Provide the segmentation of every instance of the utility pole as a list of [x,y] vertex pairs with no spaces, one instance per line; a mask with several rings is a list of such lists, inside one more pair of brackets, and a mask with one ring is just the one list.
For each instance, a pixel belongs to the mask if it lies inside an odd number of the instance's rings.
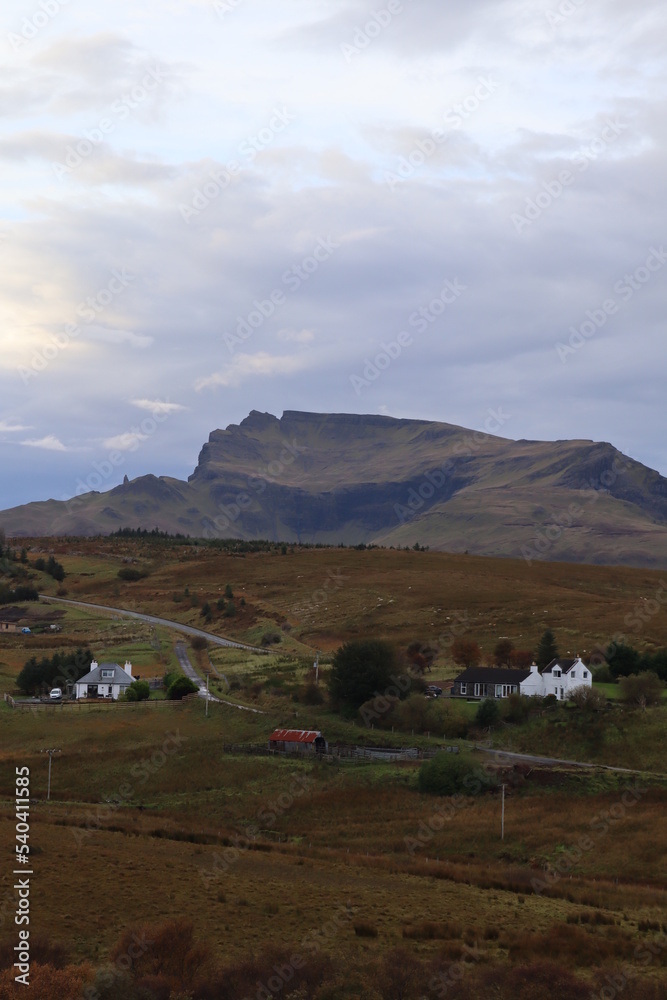
[[205,716],[208,717],[209,695],[209,671],[206,674],[206,707]]
[[40,751],[49,754],[48,774],[47,795],[47,801],[51,800],[50,799],[51,773],[52,758],[54,754],[61,752],[59,748],[53,748],[49,749],[44,749]]
[[316,652],[316,660],[314,665],[315,673],[315,684],[318,685],[319,683],[319,649]]
[[505,811],[505,784],[502,785],[501,804],[501,840],[504,840]]

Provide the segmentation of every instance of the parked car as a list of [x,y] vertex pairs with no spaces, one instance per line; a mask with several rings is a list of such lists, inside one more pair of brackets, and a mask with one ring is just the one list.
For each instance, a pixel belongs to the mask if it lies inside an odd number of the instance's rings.
[[53,687],[50,692],[50,698],[53,700],[58,700],[62,699],[62,689],[57,687]]
[[31,629],[28,627],[23,627],[20,631],[24,634],[31,634]]
[[426,689],[427,696],[432,697],[440,697],[442,694],[442,688],[436,685],[428,685]]

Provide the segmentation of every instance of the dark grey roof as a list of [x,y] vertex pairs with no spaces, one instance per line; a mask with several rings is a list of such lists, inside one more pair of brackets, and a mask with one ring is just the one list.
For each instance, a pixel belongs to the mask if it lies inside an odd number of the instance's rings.
[[577,659],[568,659],[558,658],[553,660],[543,669],[542,673],[552,673],[553,668],[559,666],[562,672],[567,674],[577,661]]
[[519,684],[532,674],[530,669],[497,668],[489,667],[469,667],[461,674],[455,678],[455,683],[484,683]]
[[[134,681],[121,666],[115,663],[102,663],[83,677],[79,679],[76,683],[81,684],[100,684],[104,683],[109,684],[119,684],[128,686]],[[113,669],[115,675],[111,678],[107,677],[102,677],[101,671]]]

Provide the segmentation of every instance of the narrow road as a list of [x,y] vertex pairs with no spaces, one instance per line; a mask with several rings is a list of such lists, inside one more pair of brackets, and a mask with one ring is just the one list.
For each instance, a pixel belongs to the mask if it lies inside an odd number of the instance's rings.
[[181,667],[186,676],[196,684],[198,685],[200,697],[207,698],[211,701],[221,704],[227,705],[242,711],[248,711],[255,714],[266,714],[266,713],[251,707],[237,704],[213,695],[207,691],[207,685],[196,672],[187,654],[187,648],[184,642],[178,642],[175,647],[175,651]]
[[[508,761],[524,762],[552,766],[564,765],[574,767],[592,769],[599,769],[628,774],[652,774],[652,772],[644,772],[632,769],[611,766],[599,763],[583,762],[573,760],[553,758],[544,756],[538,756],[521,753],[506,751],[500,748],[492,748],[478,745],[474,745],[474,749],[493,755]],[[657,774],[653,776],[664,777],[666,776]]]
[[267,654],[267,649],[256,647],[226,639],[209,632],[181,623],[155,616],[118,608],[85,602],[75,601],[43,595],[39,595],[41,600],[117,614],[129,617],[152,624],[156,624],[166,626],[185,634],[202,637],[215,645],[238,648],[258,653]]

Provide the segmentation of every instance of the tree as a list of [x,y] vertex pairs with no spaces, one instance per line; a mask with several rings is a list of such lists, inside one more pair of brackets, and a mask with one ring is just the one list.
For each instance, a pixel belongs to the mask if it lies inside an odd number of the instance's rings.
[[147,681],[136,680],[128,687],[125,693],[127,701],[139,701],[148,700],[150,696],[150,687]]
[[353,640],[340,647],[334,656],[332,668],[328,681],[329,690],[332,701],[335,705],[348,707],[356,710],[365,702],[377,695],[385,693],[389,687],[395,686],[392,675],[396,668],[396,656],[393,648],[389,643],[379,640]]
[[478,665],[481,659],[481,651],[479,645],[474,640],[462,638],[457,638],[452,644],[450,651],[452,658],[456,664],[465,668]]
[[543,634],[538,645],[536,656],[536,662],[540,670],[544,669],[551,661],[558,658],[558,650],[552,630],[548,627]]
[[232,600],[234,596],[232,588],[230,584],[225,585],[224,595],[228,600]]
[[497,701],[491,698],[486,698],[480,702],[475,719],[476,724],[483,728],[490,728],[498,723],[500,715],[500,708]]
[[622,698],[626,703],[638,705],[644,709],[648,706],[660,704],[665,685],[656,674],[650,671],[645,671],[639,674],[635,674],[620,678],[619,684]]
[[170,700],[181,700],[186,696],[192,693],[196,693],[199,689],[197,685],[189,678],[185,676],[180,676],[169,686],[166,697]]
[[534,661],[534,654],[532,650],[522,650],[514,649],[511,654],[510,659],[510,665],[515,668],[528,669]]
[[633,674],[639,674],[641,667],[641,653],[629,644],[623,642],[611,643],[606,652],[606,659],[612,674],[616,678]]
[[511,661],[511,657],[514,647],[512,641],[509,639],[500,639],[494,649],[494,661],[497,666],[509,666]]

